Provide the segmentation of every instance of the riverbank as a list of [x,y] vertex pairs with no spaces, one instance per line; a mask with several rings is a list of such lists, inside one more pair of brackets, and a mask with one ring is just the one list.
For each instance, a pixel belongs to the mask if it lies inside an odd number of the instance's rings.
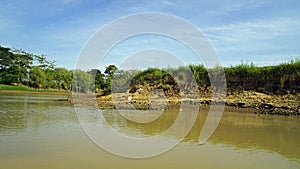
[[[227,92],[226,100],[225,103],[226,107],[225,108],[231,111],[244,112],[244,111],[258,114],[281,115],[289,116],[292,115],[300,116],[300,93],[294,94],[277,95],[271,94],[267,94],[254,91],[238,90]],[[159,96],[153,97],[149,101],[149,93],[142,92],[138,92],[131,94],[120,93],[112,95],[100,96],[96,94],[96,103],[99,108],[104,109],[120,108],[121,109],[133,109],[133,108],[141,110],[171,108],[180,108],[181,102],[184,104],[195,104],[200,103],[201,106],[208,106],[212,104],[216,104],[218,102],[211,99],[210,93],[206,91],[200,95],[200,100],[190,99],[182,99],[178,96],[164,97]],[[63,95],[67,96],[70,95],[69,98],[72,98],[71,94],[66,91],[46,90],[19,90],[13,86],[9,89],[3,90],[3,87],[0,91],[2,93],[21,93],[36,94],[59,95]],[[78,101],[74,101],[74,99],[64,99],[59,101],[61,101],[84,106],[94,104],[93,94],[91,94],[91,97],[83,99],[84,98],[75,99]],[[128,100],[128,96],[130,96],[130,101]]]
[[26,91],[10,90],[0,90],[0,93],[17,93],[32,94],[38,94],[43,95],[41,94],[46,95],[57,95],[68,96],[68,93],[66,92],[53,92],[37,91]]
[[[300,93],[296,94],[276,95],[266,94],[253,91],[229,91],[227,95],[225,103],[227,109],[232,109],[241,111],[248,110],[246,111],[258,114],[283,115],[289,116],[292,115],[300,116]],[[169,97],[165,99],[155,98],[149,100],[149,98],[142,95],[136,94],[129,94],[130,98],[128,102],[128,95],[122,94],[116,94],[114,95],[100,96],[96,99],[98,107],[104,109],[113,108],[130,109],[134,108],[142,110],[152,109],[156,109],[180,107],[181,102],[179,97]],[[200,103],[200,105],[207,106],[213,104],[218,104],[218,102],[212,99],[207,95],[202,95],[199,100],[191,99],[182,99],[183,104],[195,104]],[[117,102],[112,101],[117,99]]]
[[226,104],[228,106],[238,108],[252,108],[256,110],[255,113],[260,114],[264,114],[285,115],[300,115],[300,93],[294,94],[276,95],[272,94],[268,94],[252,91],[233,91],[235,92],[231,92],[227,95]]
[[37,94],[41,94],[58,95],[68,95],[68,91],[64,90],[45,89],[40,89],[30,88],[26,86],[10,85],[0,84],[0,92],[3,93],[20,93]]

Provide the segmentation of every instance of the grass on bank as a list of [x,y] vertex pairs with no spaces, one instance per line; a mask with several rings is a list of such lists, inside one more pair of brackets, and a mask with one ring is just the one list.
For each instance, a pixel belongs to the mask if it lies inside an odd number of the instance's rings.
[[61,90],[62,91],[57,90],[45,89],[38,89],[32,88],[25,86],[18,86],[12,85],[0,84],[0,91],[18,91],[33,92],[58,92],[63,93],[67,91]]
[[0,84],[0,90],[10,90],[25,91],[29,91],[28,87],[24,86],[17,86],[2,84]]

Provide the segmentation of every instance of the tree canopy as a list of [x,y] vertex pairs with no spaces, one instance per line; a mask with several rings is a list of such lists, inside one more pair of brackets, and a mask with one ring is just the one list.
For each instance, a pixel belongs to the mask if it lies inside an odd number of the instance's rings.
[[[56,67],[55,62],[47,59],[45,55],[38,55],[26,52],[21,49],[13,49],[6,47],[0,46],[0,83],[6,84],[23,85],[35,88],[71,90],[73,87],[78,92],[101,92],[104,94],[110,94],[112,87],[119,89],[116,91],[126,91],[129,85],[131,87],[135,85],[143,85],[147,83],[153,84],[157,83],[162,86],[165,84],[173,85],[179,81],[190,81],[185,72],[191,72],[199,86],[209,86],[211,75],[209,72],[219,72],[220,68],[208,69],[201,65],[180,66],[176,68],[167,68],[163,69],[153,68],[149,68],[145,70],[120,70],[114,65],[108,65],[103,74],[99,69],[94,69],[85,71],[81,70],[70,70],[60,67]],[[227,87],[232,88],[242,88],[248,90],[254,90],[263,88],[268,91],[299,90],[300,80],[300,60],[296,60],[275,66],[258,67],[253,64],[242,64],[235,66],[224,68],[227,82]]]

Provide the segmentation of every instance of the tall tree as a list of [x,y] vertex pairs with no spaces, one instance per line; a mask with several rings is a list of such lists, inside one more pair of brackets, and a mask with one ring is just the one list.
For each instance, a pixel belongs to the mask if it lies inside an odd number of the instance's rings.
[[55,61],[50,61],[46,59],[46,55],[34,55],[35,60],[38,62],[38,66],[44,70],[44,72],[47,68],[51,69],[54,69],[55,65]]
[[94,82],[93,78],[91,74],[81,70],[75,70],[73,73],[73,84],[72,82],[73,91],[78,92],[85,93],[94,89]]
[[106,74],[105,85],[104,85],[108,93],[110,92],[111,85],[112,81],[112,79],[115,73],[117,72],[118,68],[114,65],[111,65],[107,66],[105,71],[104,73]]
[[40,67],[45,73],[47,75],[45,79],[45,84],[44,88],[58,88],[57,84],[56,86],[55,77],[56,73],[54,69],[47,68],[44,70]]
[[36,63],[38,67],[40,67],[47,75],[45,79],[44,86],[44,88],[57,88],[55,80],[54,81],[55,75],[54,69],[55,67],[55,61],[51,61],[47,60],[46,55],[34,55],[34,58],[37,63]]
[[105,80],[104,82],[105,75],[101,73],[101,71],[97,69],[91,69],[93,70],[89,71],[89,74],[90,72],[95,80],[95,89],[102,89],[104,88],[104,84]]
[[13,58],[13,53],[9,51],[12,49],[0,46],[0,82],[3,83],[8,83],[12,80],[8,80],[10,79],[8,73],[9,73],[8,70],[11,65],[12,65],[13,61],[12,56]]
[[54,80],[59,90],[61,89],[70,90],[72,81],[72,72],[71,72],[68,70],[64,68],[55,68],[54,71],[55,73]]
[[28,53],[21,49],[14,49],[13,52],[14,55],[13,60],[14,58],[13,70],[16,77],[16,81],[17,83],[21,83],[28,82],[28,72],[31,66],[33,61],[33,57],[32,54]]
[[28,71],[32,63],[33,57],[29,54],[25,52],[21,49],[17,50],[13,50],[13,51],[9,48],[1,47],[0,45],[0,67],[1,83],[7,83],[5,84],[16,83],[20,83],[27,82]]
[[118,69],[115,65],[109,65],[108,67],[107,65],[105,72],[103,73],[108,74],[106,75],[112,77]]
[[37,66],[32,66],[30,69],[29,75],[30,79],[29,77],[29,83],[31,87],[37,88],[41,88],[43,87],[45,82],[46,76],[45,72],[39,67]]

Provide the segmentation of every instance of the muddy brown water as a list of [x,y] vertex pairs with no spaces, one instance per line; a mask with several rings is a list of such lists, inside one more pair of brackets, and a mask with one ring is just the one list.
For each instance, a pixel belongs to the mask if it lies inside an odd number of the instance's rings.
[[[141,159],[131,159],[114,155],[102,149],[89,139],[82,129],[72,106],[57,101],[65,96],[56,96],[36,94],[0,93],[0,169],[7,169],[42,168],[46,169],[67,168],[77,169],[88,168],[126,168],[130,169],[139,168],[160,169],[171,168],[210,168],[215,169],[238,168],[245,169],[268,168],[277,169],[300,168],[300,117],[295,117],[258,115],[247,113],[225,111],[218,127],[210,139],[203,145],[198,145],[198,138],[205,119],[205,112],[199,112],[197,119],[190,133],[173,149],[163,154],[151,158]],[[177,117],[178,111],[174,109],[164,112],[159,119],[147,124],[140,124],[129,121],[114,111],[105,109],[101,111],[110,127],[114,127],[119,132],[131,136],[150,137],[161,133],[169,127]],[[167,138],[172,136],[164,136]]]

